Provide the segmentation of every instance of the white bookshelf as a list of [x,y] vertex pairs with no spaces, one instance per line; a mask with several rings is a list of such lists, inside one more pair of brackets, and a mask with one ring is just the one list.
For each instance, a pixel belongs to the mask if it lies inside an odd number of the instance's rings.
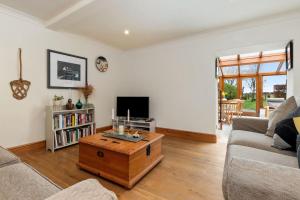
[[53,106],[47,106],[46,129],[46,150],[49,150],[53,152],[58,149],[59,149],[76,144],[78,144],[79,138],[94,134],[95,134],[96,130],[95,115],[95,110],[94,106],[90,104],[88,108],[69,110],[65,109],[65,106],[63,106],[59,109],[53,109]]

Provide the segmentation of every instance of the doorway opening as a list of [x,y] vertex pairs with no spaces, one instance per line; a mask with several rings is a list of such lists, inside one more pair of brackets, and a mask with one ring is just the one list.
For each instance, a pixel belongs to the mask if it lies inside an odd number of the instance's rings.
[[218,81],[218,108],[219,128],[222,129],[223,124],[231,124],[233,116],[245,116],[268,117],[270,110],[275,108],[286,99],[287,85],[286,52],[284,48],[279,50],[255,52],[256,53],[239,54],[228,56],[223,56],[216,59],[216,74]]

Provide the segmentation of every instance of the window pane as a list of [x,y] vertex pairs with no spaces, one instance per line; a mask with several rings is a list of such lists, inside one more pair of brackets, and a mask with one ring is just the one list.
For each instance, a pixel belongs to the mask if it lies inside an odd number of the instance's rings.
[[267,99],[274,98],[281,98],[286,99],[287,80],[287,76],[285,75],[278,75],[274,76],[264,76],[263,79],[263,103],[265,107],[266,105],[273,107],[274,107],[278,106],[281,102],[280,101],[276,102],[277,101],[270,103],[269,101],[269,105],[268,105],[267,100]]
[[[275,92],[279,90],[277,89],[281,87],[284,88],[284,86],[286,91],[287,76],[285,75],[277,75],[275,76],[264,76],[263,79],[263,91],[264,95],[268,95],[266,96],[270,98],[274,98],[285,97],[286,95],[287,94],[281,95],[275,94],[277,93]],[[286,93],[286,92],[287,91],[283,92]]]
[[271,72],[276,72],[279,65],[279,62],[276,62],[272,63],[265,63],[260,65],[260,69],[259,71],[260,73]]
[[245,78],[243,79],[242,80],[242,99],[244,100],[243,111],[250,112],[256,111],[256,79],[254,78]]
[[231,66],[229,67],[222,67],[223,74],[226,75],[237,75],[238,73],[238,66]]
[[255,74],[257,71],[257,66],[256,64],[254,65],[244,65],[240,66],[240,73],[243,74]]
[[283,62],[283,64],[280,70],[281,72],[285,72],[286,70],[286,62]]
[[228,100],[232,99],[236,99],[237,97],[237,79],[225,79],[224,82],[224,88],[225,98]]
[[267,55],[280,53],[284,53],[285,51],[285,49],[278,49],[278,50],[264,51],[263,50],[263,55]]

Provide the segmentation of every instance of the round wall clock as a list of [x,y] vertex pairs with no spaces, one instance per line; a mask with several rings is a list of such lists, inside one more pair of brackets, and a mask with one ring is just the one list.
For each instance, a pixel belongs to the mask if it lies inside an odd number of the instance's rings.
[[102,56],[99,56],[96,60],[96,65],[97,69],[101,72],[106,72],[108,68],[108,63],[106,58]]

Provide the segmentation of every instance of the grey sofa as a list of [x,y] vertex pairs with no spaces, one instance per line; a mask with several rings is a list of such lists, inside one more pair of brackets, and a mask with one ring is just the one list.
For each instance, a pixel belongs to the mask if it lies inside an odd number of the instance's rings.
[[268,123],[268,119],[250,118],[243,117],[233,119],[233,124],[232,131],[229,138],[223,176],[223,193],[226,200],[300,200],[300,191],[299,187],[300,183],[300,171],[297,160],[296,153],[291,151],[279,150],[271,146],[273,139],[265,135]]
[[115,194],[101,186],[97,180],[91,179],[86,180],[76,184],[68,188],[63,190],[47,178],[42,175],[34,169],[28,165],[21,162],[19,158],[5,149],[0,146],[0,199],[3,200],[66,200],[70,199],[75,200],[81,200],[85,199],[92,200],[118,200]]

